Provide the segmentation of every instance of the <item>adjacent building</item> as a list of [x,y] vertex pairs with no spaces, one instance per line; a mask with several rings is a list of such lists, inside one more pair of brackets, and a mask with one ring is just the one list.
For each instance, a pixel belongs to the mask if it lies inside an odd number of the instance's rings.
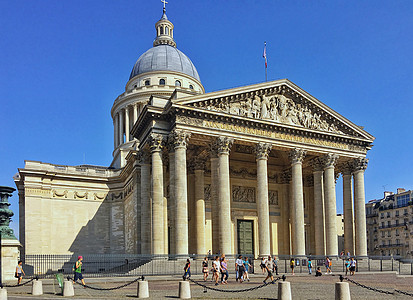
[[367,232],[368,244],[368,254],[374,256],[394,256],[411,257],[413,249],[413,191],[399,188],[396,194],[392,192],[385,192],[382,199],[369,201],[366,205]]

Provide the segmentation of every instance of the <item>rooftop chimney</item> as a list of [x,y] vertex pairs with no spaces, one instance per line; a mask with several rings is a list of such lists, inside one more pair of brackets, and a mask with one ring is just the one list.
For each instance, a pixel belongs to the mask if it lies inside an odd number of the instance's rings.
[[402,193],[406,191],[405,188],[397,188],[397,194],[398,194]]

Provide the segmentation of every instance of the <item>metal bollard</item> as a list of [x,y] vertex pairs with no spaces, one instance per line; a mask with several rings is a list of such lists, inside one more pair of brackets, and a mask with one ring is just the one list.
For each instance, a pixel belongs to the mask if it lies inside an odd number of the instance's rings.
[[43,295],[42,281],[36,280],[32,282],[32,286],[31,293],[33,296],[38,296]]
[[335,285],[335,300],[351,300],[349,285],[349,283],[347,282],[336,282]]
[[149,298],[149,294],[148,281],[138,281],[137,292],[137,297],[140,298]]
[[73,282],[70,280],[68,280],[64,282],[64,286],[63,295],[65,297],[69,297],[74,296],[74,291]]
[[292,298],[291,293],[291,289],[290,282],[286,281],[279,281],[278,284],[278,300],[291,300]]
[[179,284],[179,293],[178,297],[181,299],[189,299],[191,298],[191,294],[190,285],[189,281],[180,281]]
[[8,296],[7,295],[7,291],[6,289],[2,287],[0,290],[0,300],[7,300]]

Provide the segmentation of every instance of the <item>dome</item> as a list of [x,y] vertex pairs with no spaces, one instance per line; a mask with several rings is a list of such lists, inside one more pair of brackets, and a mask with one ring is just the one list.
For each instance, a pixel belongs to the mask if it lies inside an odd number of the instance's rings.
[[172,46],[168,45],[158,45],[148,50],[143,54],[139,58],[136,62],[133,68],[129,80],[136,76],[147,72],[158,71],[174,71],[183,73],[197,79],[200,83],[200,79],[197,71],[194,65],[190,59],[183,53],[179,50]]

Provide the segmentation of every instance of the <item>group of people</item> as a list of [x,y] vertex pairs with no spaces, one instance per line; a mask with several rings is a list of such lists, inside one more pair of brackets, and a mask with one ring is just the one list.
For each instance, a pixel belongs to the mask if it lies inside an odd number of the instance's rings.
[[277,273],[275,274],[278,275],[278,271],[277,258],[276,259],[275,255],[273,259],[271,256],[267,256],[269,257],[266,259],[263,257],[260,264],[261,268],[263,273],[267,272],[267,276],[264,280],[263,282],[266,284],[268,279],[272,279],[271,280],[272,283],[274,280],[273,273]]

